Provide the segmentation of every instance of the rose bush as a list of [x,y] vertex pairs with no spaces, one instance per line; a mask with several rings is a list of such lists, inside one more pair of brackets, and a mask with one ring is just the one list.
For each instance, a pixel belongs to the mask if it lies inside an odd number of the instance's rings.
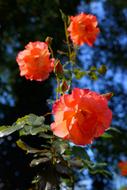
[[19,66],[20,71],[20,75],[26,77],[26,79],[34,80],[38,81],[42,81],[48,78],[49,77],[49,73],[53,70],[54,64],[54,59],[52,58],[50,58],[50,52],[49,52],[47,43],[38,41],[34,42],[30,42],[25,46],[25,50],[19,52],[17,56],[16,60]]
[[70,19],[71,20],[70,25],[68,28],[68,31],[70,35],[71,40],[72,40],[75,45],[79,45],[79,46],[84,44],[85,43],[89,45],[90,46],[92,46],[95,41],[98,34],[100,30],[99,29],[97,26],[98,23],[97,20],[96,16],[89,14],[82,13],[80,14],[75,16],[71,16]]
[[[56,100],[52,108],[52,112],[45,113],[43,116],[37,116],[34,114],[30,114],[18,119],[12,126],[1,126],[0,131],[0,137],[6,136],[18,130],[20,137],[25,136],[35,135],[37,139],[43,138],[41,142],[39,139],[39,148],[33,148],[20,139],[16,142],[19,147],[28,153],[33,154],[33,159],[30,164],[31,167],[38,167],[39,171],[37,174],[35,179],[33,180],[36,186],[35,189],[48,189],[47,183],[53,189],[57,189],[58,184],[54,184],[54,181],[58,182],[60,187],[64,173],[66,181],[70,180],[74,188],[74,181],[75,177],[74,173],[76,168],[80,169],[80,171],[88,168],[91,174],[102,173],[108,176],[108,172],[101,168],[100,165],[105,166],[105,163],[93,164],[89,156],[83,147],[72,146],[68,141],[72,141],[75,145],[86,145],[91,143],[97,137],[101,136],[110,126],[112,118],[112,113],[108,106],[108,101],[111,97],[112,93],[103,94],[101,95],[88,89],[82,89],[78,88],[70,89],[74,86],[73,81],[74,77],[78,80],[84,76],[95,76],[93,79],[97,78],[96,75],[103,74],[105,73],[106,69],[103,64],[99,69],[91,65],[90,70],[83,70],[83,68],[76,64],[77,52],[75,45],[79,46],[85,43],[91,46],[93,45],[100,30],[97,26],[97,21],[96,17],[90,14],[82,13],[76,16],[71,16],[69,21],[67,16],[61,11],[62,18],[64,23],[66,40],[63,45],[67,47],[67,51],[63,50],[58,50],[59,56],[56,55],[56,58],[50,58],[50,53],[53,57],[54,53],[52,47],[52,38],[48,36],[44,42],[37,41],[35,42],[30,42],[25,46],[25,50],[19,52],[16,59],[20,70],[20,75],[25,77],[30,80],[42,81],[48,78],[50,74],[53,70],[55,79],[52,84],[56,86]],[[48,124],[46,117],[52,113],[54,116],[54,123]],[[48,99],[47,102],[52,104],[54,99]],[[64,94],[71,91],[72,89],[72,94]],[[106,135],[111,137],[112,136],[107,134],[103,136],[105,138]],[[53,175],[54,173],[54,179],[50,181]],[[69,34],[72,41],[69,40]],[[58,137],[54,137],[55,134]],[[41,173],[40,171],[45,171]]]
[[108,107],[108,101],[104,96],[92,91],[85,89],[74,88],[72,91],[72,94],[66,94],[60,97],[60,99],[55,102],[53,106],[53,110],[52,112],[54,115],[54,119],[55,121],[51,124],[51,128],[54,134],[59,137],[69,140],[78,145],[83,145],[90,144],[93,140],[93,139],[102,135],[106,129],[108,129],[111,123],[112,116],[112,112],[111,111]]

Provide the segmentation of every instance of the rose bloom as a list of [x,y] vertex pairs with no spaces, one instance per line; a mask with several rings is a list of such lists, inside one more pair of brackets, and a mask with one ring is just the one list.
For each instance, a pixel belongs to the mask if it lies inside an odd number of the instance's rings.
[[52,112],[54,115],[54,120],[55,120],[51,125],[51,129],[55,135],[64,139],[69,140],[78,145],[83,145],[90,144],[93,140],[93,139],[102,135],[105,131],[105,130],[109,128],[112,118],[112,113],[110,109],[108,107],[108,100],[103,96],[95,92],[85,89],[74,88],[71,94],[66,94],[60,97],[61,98],[54,103]]
[[97,36],[100,31],[98,27],[97,26],[98,23],[97,20],[96,16],[89,14],[82,13],[76,16],[71,16],[70,19],[71,20],[70,25],[68,28],[68,32],[70,33],[70,37],[73,42],[75,45],[79,45],[79,46],[84,44],[85,43],[89,45],[90,46],[92,46],[95,41]]
[[54,63],[54,59],[51,59],[50,57],[50,53],[48,49],[48,45],[44,42],[37,41],[35,42],[30,42],[25,46],[25,50],[19,52],[17,56],[16,60],[19,66],[20,71],[20,75],[26,77],[26,79],[34,80],[38,81],[42,81],[48,78],[49,77],[49,73],[53,70]]
[[95,92],[85,89],[74,88],[72,92],[72,94],[66,94],[60,97],[61,98],[54,103],[52,113],[54,114],[54,118],[55,122],[51,124],[51,128],[54,134],[59,137],[69,140],[78,145],[83,145],[90,144],[93,140],[95,138],[100,136],[104,133],[106,129],[108,129],[111,123],[112,117],[112,113],[110,109],[108,107],[108,100],[103,96]]
[[118,163],[118,166],[120,170],[122,176],[127,176],[127,161],[122,161]]

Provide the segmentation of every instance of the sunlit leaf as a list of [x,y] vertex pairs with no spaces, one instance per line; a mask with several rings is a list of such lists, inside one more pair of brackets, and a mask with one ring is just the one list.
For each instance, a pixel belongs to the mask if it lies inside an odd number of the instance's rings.
[[112,135],[108,133],[104,133],[104,134],[100,136],[103,138],[112,138],[113,136]]
[[42,125],[39,127],[31,126],[28,125],[24,126],[25,127],[21,130],[20,130],[19,134],[21,135],[19,136],[28,135],[35,135],[39,133],[46,132],[49,130],[49,126],[47,125]]
[[29,146],[20,139],[17,141],[16,142],[18,146],[19,147],[23,150],[27,152],[28,153],[38,153],[42,152],[42,150],[36,149]]
[[18,125],[18,126],[14,124],[15,125],[9,126],[1,126],[0,129],[0,137],[3,137],[11,134],[18,130],[23,128],[25,126],[21,125]]
[[103,75],[104,74],[106,73],[107,69],[105,65],[101,65],[101,67],[99,67],[97,71],[98,71],[98,73]]
[[91,66],[90,69],[90,71],[96,71],[98,69],[94,66]]
[[106,131],[113,131],[118,133],[122,133],[121,132],[119,129],[112,127],[111,127]]
[[26,125],[26,124],[29,125],[39,126],[40,125],[43,123],[44,123],[45,119],[43,116],[37,116],[34,114],[30,114],[25,116],[21,118],[19,118],[16,122],[16,124],[19,125],[21,124]]
[[34,159],[31,161],[30,166],[33,167],[39,165],[39,164],[48,162],[50,159],[51,158],[45,157],[41,157],[43,158]]
[[81,69],[74,69],[75,78],[78,79],[80,79],[87,74],[85,73],[87,72],[83,71],[79,70]]
[[33,114],[30,114],[28,115],[23,118],[18,119],[16,123],[19,125],[20,125],[21,121],[24,123],[24,127],[20,130],[19,134],[21,135],[19,136],[26,135],[35,135],[39,133],[46,132],[50,129],[49,126],[44,124],[44,122],[45,118],[42,116],[37,116]]
[[41,180],[41,178],[38,174],[37,177],[36,175],[32,181],[32,184],[37,183]]
[[42,116],[37,116],[33,114],[28,114],[30,115],[27,115],[21,118],[18,118],[16,122],[11,126],[1,126],[0,129],[0,137],[3,137],[11,134],[14,133],[14,132],[19,130],[20,135],[35,135],[42,132],[46,132],[51,129],[50,128],[49,126],[44,124],[45,118]]
[[67,16],[65,15],[61,9],[60,10],[61,16],[63,21],[65,22],[67,20]]
[[98,78],[97,74],[95,73],[97,72],[91,71],[88,72],[89,77],[93,80],[97,80]]

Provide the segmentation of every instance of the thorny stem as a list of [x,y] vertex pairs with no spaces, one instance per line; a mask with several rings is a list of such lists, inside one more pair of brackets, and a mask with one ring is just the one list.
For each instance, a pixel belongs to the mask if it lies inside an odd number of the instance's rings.
[[71,90],[72,80],[72,74],[73,68],[72,63],[73,65],[71,58],[72,53],[71,50],[69,39],[68,35],[69,37],[67,29],[67,24],[65,20],[64,21],[64,25],[65,33],[66,41],[68,48],[68,54],[69,60],[71,67],[71,79],[70,88]]
[[66,21],[64,21],[64,23],[65,35],[68,48],[69,60],[70,62],[71,60],[71,50],[68,36],[67,25]]
[[[57,88],[56,101],[59,97],[59,93],[60,85],[60,81],[58,77],[56,77],[57,81]],[[51,53],[52,58],[54,58],[54,55],[51,45],[48,46]],[[46,116],[48,115],[50,114],[46,114]]]
[[[53,166],[55,164],[56,158],[55,160],[56,154],[56,152],[53,146],[52,146],[50,150],[51,150],[52,154],[52,160]],[[55,140],[56,138],[54,135],[53,138],[51,139],[51,143],[52,145]]]
[[58,77],[57,78],[57,88],[56,101],[59,97],[59,93],[60,87],[60,81]]

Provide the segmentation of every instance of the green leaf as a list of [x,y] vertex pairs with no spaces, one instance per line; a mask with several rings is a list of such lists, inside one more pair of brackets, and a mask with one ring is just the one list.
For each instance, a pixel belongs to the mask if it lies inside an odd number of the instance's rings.
[[111,173],[107,170],[105,168],[107,165],[107,163],[95,163],[92,168],[89,169],[91,170],[89,170],[91,174],[95,174],[99,173],[107,177],[111,176]]
[[21,124],[21,121],[24,125],[24,127],[20,130],[19,134],[21,135],[19,136],[26,135],[35,135],[42,132],[46,132],[50,129],[49,126],[44,124],[45,118],[42,116],[37,116],[33,114],[30,114],[22,118],[18,119],[16,123],[19,125]]
[[53,146],[55,149],[57,153],[62,154],[68,149],[68,143],[65,143],[67,142],[60,139],[58,139],[53,142]]
[[30,166],[33,167],[39,165],[39,164],[48,162],[50,159],[50,157],[41,157],[43,158],[34,159],[31,161]]
[[97,74],[96,73],[92,71],[88,71],[88,73],[89,77],[93,80],[97,80],[98,78]]
[[80,79],[87,74],[86,73],[85,71],[81,71],[81,70],[76,68],[75,70],[74,68],[74,72],[76,79]]
[[41,178],[38,174],[37,177],[36,175],[32,181],[32,184],[34,184],[38,183],[41,179]]
[[107,69],[105,65],[101,65],[101,66],[102,67],[98,68],[97,72],[98,70],[98,73],[102,75],[106,73]]
[[53,135],[45,134],[46,133],[42,133],[38,136],[46,139],[50,139],[53,138]]
[[81,159],[71,159],[70,161],[69,159],[69,163],[72,167],[79,168],[83,168],[84,164],[83,165],[83,160]]
[[38,126],[42,124],[43,122],[44,124],[45,118],[42,116],[37,116],[34,114],[31,114],[27,115],[23,117],[18,119],[16,122],[17,125],[22,125],[20,124],[25,125],[29,125]]
[[20,130],[19,134],[21,135],[19,136],[28,135],[35,135],[39,133],[43,133],[48,131],[50,129],[48,125],[42,125],[37,127],[30,125],[32,126],[27,125],[25,126],[24,127],[24,128]]
[[73,146],[72,149],[72,154],[73,154],[77,157],[88,160],[90,160],[89,156],[83,147]]
[[111,134],[105,133],[104,134],[100,136],[103,138],[112,138],[113,136]]
[[63,12],[60,8],[60,10],[61,16],[63,21],[66,22],[67,18],[67,17]]
[[96,71],[98,69],[94,66],[91,66],[90,69],[90,71]]
[[71,80],[72,76],[72,72],[68,69],[69,70],[65,69],[64,72],[65,80],[69,82]]
[[119,129],[112,127],[111,127],[106,131],[113,131],[118,133],[122,133],[121,132]]
[[28,153],[34,153],[32,154],[36,153],[39,153],[43,151],[44,150],[39,150],[31,147],[29,146],[20,139],[17,141],[16,142],[16,143],[18,146],[19,147],[23,150],[27,152]]
[[93,168],[101,168],[107,166],[107,163],[105,162],[101,162],[99,163],[94,163]]
[[33,125],[34,126],[40,126],[43,122],[44,124],[45,118],[42,116],[37,116],[33,114],[30,114],[28,118],[29,123]]
[[9,126],[1,126],[0,129],[0,137],[3,137],[9,135],[18,130],[24,127],[22,126],[24,125],[18,125],[18,126],[14,124],[15,125]]
[[111,177],[111,173],[108,171],[104,169],[97,169],[93,170],[90,170],[90,173],[95,175],[96,174],[101,174],[105,176],[106,177]]
[[3,137],[9,135],[14,132],[19,130],[20,135],[35,135],[42,132],[46,132],[51,129],[50,128],[49,126],[44,124],[45,118],[42,116],[37,116],[33,114],[28,114],[30,115],[27,115],[21,118],[17,119],[17,121],[11,126],[1,126],[0,129],[0,137]]
[[104,168],[107,166],[107,163],[103,162],[105,163],[94,163],[90,161],[86,160],[83,160],[84,164],[84,167],[88,168],[88,169],[91,174],[95,174],[99,173],[102,174],[107,177],[111,176],[111,173]]

